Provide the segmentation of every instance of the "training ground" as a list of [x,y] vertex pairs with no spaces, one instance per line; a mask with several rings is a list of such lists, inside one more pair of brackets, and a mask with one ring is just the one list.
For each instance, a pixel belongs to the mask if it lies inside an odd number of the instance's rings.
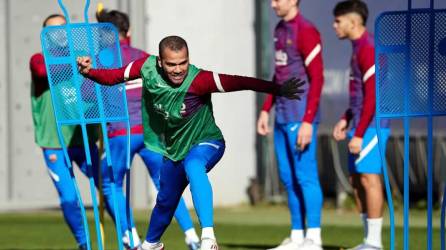
[[[215,228],[221,250],[243,250],[264,249],[272,247],[282,241],[285,236],[289,234],[289,216],[285,205],[262,205],[254,207],[243,206],[215,209]],[[30,212],[12,213],[6,213],[0,214],[0,250],[69,250],[74,249],[75,243],[68,228],[64,222],[60,211],[56,209]],[[359,217],[353,210],[346,210],[340,211],[330,208],[325,208],[323,212],[322,233],[324,244],[324,249],[344,249],[360,243],[362,236],[362,228]],[[412,209],[410,223],[410,243],[411,249],[426,249],[426,214],[425,209]],[[177,224],[173,222],[169,227],[163,238],[167,250],[179,250],[186,249],[184,242],[184,237]],[[140,235],[144,236],[147,228],[150,211],[140,211],[135,211],[135,219]],[[106,249],[117,249],[112,221],[107,216],[106,225]],[[402,209],[396,209],[396,249],[402,249]],[[434,249],[440,249],[439,234],[440,234],[439,225],[440,219],[439,210],[435,210],[433,219],[434,227],[433,237],[434,241]],[[383,243],[386,250],[389,243],[389,234],[388,219],[385,212],[383,234]],[[94,230],[92,213],[89,211],[90,229]],[[197,229],[197,221],[194,215],[194,221]],[[92,231],[92,239],[96,235]]]

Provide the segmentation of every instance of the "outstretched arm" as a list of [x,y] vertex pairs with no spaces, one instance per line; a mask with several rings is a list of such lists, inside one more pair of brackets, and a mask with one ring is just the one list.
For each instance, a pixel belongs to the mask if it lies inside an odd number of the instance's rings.
[[91,59],[88,57],[79,57],[77,60],[79,72],[86,77],[100,84],[107,85],[113,85],[121,83],[127,81],[137,79],[141,77],[140,71],[145,62],[147,57],[142,58],[132,62],[125,66],[117,69],[91,69]]
[[283,96],[292,99],[300,99],[300,94],[304,92],[300,88],[305,82],[296,78],[292,78],[286,81],[281,86],[272,82],[250,77],[248,77],[233,75],[219,74],[214,72],[202,70],[197,76],[191,86],[190,91],[198,95],[204,95],[217,92],[229,92],[245,90],[253,90],[251,91],[270,93],[279,96]]

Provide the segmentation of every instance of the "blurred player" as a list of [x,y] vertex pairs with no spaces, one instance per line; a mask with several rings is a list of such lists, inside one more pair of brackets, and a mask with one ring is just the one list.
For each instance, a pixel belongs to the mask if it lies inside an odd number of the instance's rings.
[[[356,204],[360,212],[364,228],[364,243],[354,248],[359,250],[382,249],[381,232],[382,224],[383,190],[380,173],[382,168],[374,117],[375,111],[375,52],[373,35],[367,32],[366,23],[368,16],[368,9],[366,4],[359,0],[340,1],[335,7],[333,11],[335,18],[333,26],[339,39],[347,39],[352,42],[353,50],[351,61],[351,70],[349,91],[350,97],[349,107],[342,118],[334,127],[333,136],[337,141],[344,140],[347,136],[350,140],[348,145],[349,151],[349,168]],[[388,121],[384,121],[381,125],[385,134],[385,145],[390,132]],[[347,132],[349,125],[351,125],[351,129]]]
[[144,141],[147,148],[164,155],[164,165],[160,171],[160,187],[155,207],[152,213],[150,223],[145,241],[140,248],[144,250],[152,249],[159,250],[164,248],[160,240],[171,220],[183,192],[189,183],[193,201],[202,229],[201,242],[201,250],[214,250],[218,249],[213,227],[213,201],[212,188],[207,174],[222,157],[225,149],[225,144],[223,136],[214,119],[211,98],[211,94],[217,92],[229,92],[243,90],[252,90],[272,93],[290,98],[299,98],[300,87],[303,83],[296,79],[290,79],[282,85],[277,85],[270,82],[248,77],[227,75],[199,69],[193,65],[189,64],[189,53],[186,41],[179,36],[170,36],[163,39],[159,45],[159,57],[151,56],[147,58],[137,60],[119,69],[107,70],[91,69],[91,61],[89,57],[78,58],[79,71],[87,77],[101,84],[110,85],[143,77],[143,97],[142,110],[144,130]]
[[[160,185],[159,181],[160,171],[164,161],[162,154],[156,153],[148,149],[144,145],[143,130],[141,110],[142,79],[135,80],[126,82],[126,90],[131,129],[130,147],[131,161],[136,153],[138,154],[144,162],[155,186],[158,190]],[[108,127],[108,133],[111,157],[116,185],[122,232],[124,236],[123,241],[128,248],[129,240],[128,223],[126,217],[126,206],[125,197],[123,193],[123,181],[126,170],[127,134],[126,124],[122,123],[110,123]],[[98,22],[110,22],[118,29],[122,59],[124,65],[141,58],[147,58],[148,54],[143,51],[130,46],[130,22],[127,14],[116,10],[108,11],[104,9],[98,10],[97,17]],[[187,244],[191,250],[199,250],[199,239],[193,226],[193,223],[183,199],[180,199],[178,207],[174,215],[185,234]],[[107,170],[107,162],[104,158],[102,161],[103,169],[103,190],[107,206],[114,215],[110,183],[110,177]],[[133,229],[134,245],[138,246],[140,242],[135,226]]]
[[280,84],[290,77],[296,77],[307,80],[309,84],[302,96],[303,100],[299,101],[268,95],[258,119],[257,130],[260,135],[267,135],[270,131],[268,123],[270,110],[275,104],[274,142],[280,178],[287,191],[289,209],[291,216],[291,230],[290,237],[283,241],[281,245],[273,249],[279,250],[296,249],[306,250],[315,249],[322,249],[321,230],[321,214],[323,199],[319,181],[316,153],[317,147],[317,130],[320,118],[319,109],[319,102],[324,80],[323,73],[322,47],[320,35],[314,25],[304,18],[299,7],[300,0],[272,0],[271,5],[278,17],[282,19],[276,26],[274,35],[275,51],[275,65],[274,80]]
[[[78,245],[79,249],[86,249],[86,238],[81,212],[76,195],[75,190],[62,148],[58,137],[52,104],[44,58],[42,53],[35,53],[30,60],[30,67],[32,80],[31,85],[32,92],[31,97],[32,111],[36,144],[42,148],[45,161],[47,166],[47,170],[58,192],[60,203],[65,220],[73,234]],[[62,126],[62,132],[70,159],[76,163],[83,173],[87,175],[87,164],[84,149],[81,130],[80,126]],[[97,137],[94,128],[90,127],[89,132],[91,156],[93,167],[97,167],[97,159],[98,151],[95,145]],[[66,22],[64,16],[57,14],[47,16],[42,27],[58,25],[64,25]],[[66,46],[66,41],[55,40],[54,43],[59,43],[60,46]]]

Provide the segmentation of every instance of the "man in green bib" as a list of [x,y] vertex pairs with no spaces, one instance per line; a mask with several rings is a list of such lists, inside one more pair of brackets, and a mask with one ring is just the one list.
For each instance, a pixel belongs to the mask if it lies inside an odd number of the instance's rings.
[[250,90],[269,93],[293,99],[300,99],[299,95],[303,92],[300,88],[304,83],[298,79],[292,78],[280,85],[254,78],[222,74],[200,69],[190,64],[187,44],[185,40],[177,36],[170,36],[163,39],[159,45],[159,57],[151,56],[134,61],[121,68],[108,70],[91,68],[91,60],[88,56],[78,58],[79,71],[85,76],[103,85],[113,85],[121,82],[139,78],[143,79],[142,109],[145,145],[148,149],[163,154],[165,158],[164,166],[160,169],[160,187],[155,206],[151,216],[149,228],[144,242],[141,246],[141,250],[161,250],[165,248],[160,241],[162,235],[171,221],[180,198],[185,188],[189,183],[195,209],[202,227],[201,244],[201,250],[214,250],[218,249],[213,227],[213,206],[212,189],[207,174],[222,157],[225,149],[225,144],[223,136],[214,119],[211,98],[211,93]]

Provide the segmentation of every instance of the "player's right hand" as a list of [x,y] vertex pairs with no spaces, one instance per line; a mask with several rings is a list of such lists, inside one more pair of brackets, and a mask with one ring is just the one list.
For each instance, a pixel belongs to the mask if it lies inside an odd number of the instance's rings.
[[277,95],[285,97],[289,99],[295,99],[299,100],[301,99],[300,95],[305,92],[304,91],[301,87],[305,84],[305,81],[298,78],[293,77],[285,81],[281,86],[277,94]]
[[340,141],[346,139],[347,127],[348,124],[346,120],[345,119],[341,119],[335,126],[333,130],[333,136],[336,141]]
[[88,74],[92,66],[91,58],[87,56],[82,56],[77,58],[78,71],[82,74],[84,75]]
[[269,113],[265,111],[261,111],[257,123],[257,133],[263,136],[269,134],[270,130],[268,122],[269,122]]

